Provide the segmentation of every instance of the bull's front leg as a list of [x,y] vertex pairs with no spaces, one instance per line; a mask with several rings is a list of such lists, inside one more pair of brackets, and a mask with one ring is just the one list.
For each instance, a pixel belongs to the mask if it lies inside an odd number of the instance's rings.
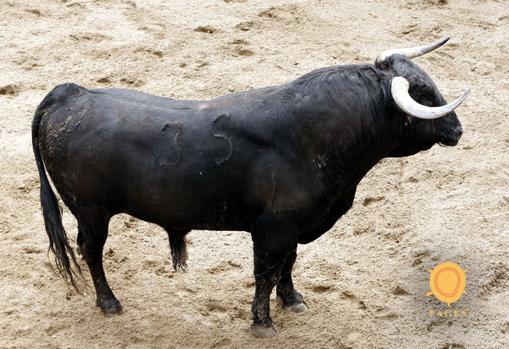
[[292,279],[292,270],[297,256],[296,249],[290,252],[285,261],[281,272],[281,276],[277,284],[277,296],[278,302],[282,307],[283,309],[291,311],[297,313],[302,313],[308,309],[303,297],[294,287]]
[[277,332],[270,316],[270,294],[278,282],[286,259],[292,250],[297,245],[289,244],[288,240],[278,238],[278,233],[268,234],[260,233],[258,234],[253,234],[254,258],[254,270],[256,286],[254,299],[252,305],[253,323],[251,326],[251,332],[258,337],[270,337],[275,336]]

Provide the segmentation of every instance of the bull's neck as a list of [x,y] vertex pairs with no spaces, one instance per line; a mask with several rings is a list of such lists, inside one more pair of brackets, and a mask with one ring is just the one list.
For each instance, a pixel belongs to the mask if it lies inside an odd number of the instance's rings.
[[358,78],[361,73],[353,71],[354,76],[340,76],[342,80],[333,85],[328,85],[329,90],[324,91],[319,89],[307,91],[307,102],[302,104],[296,114],[299,120],[297,124],[301,127],[300,131],[304,135],[306,151],[314,166],[324,174],[329,184],[339,191],[347,190],[352,186],[356,186],[369,170],[399,144],[399,137],[393,132],[392,119],[387,113],[386,100],[386,91],[382,83],[376,80],[368,80],[364,77]]
[[[384,127],[384,125],[377,124],[374,120],[363,120],[358,123],[350,122],[341,123],[334,128],[330,127],[329,132],[334,135],[337,135],[335,139],[331,137],[324,148],[315,150],[325,150],[330,161],[330,167],[324,167],[324,172],[331,183],[336,186],[340,186],[346,184],[349,186],[356,186],[367,173],[372,168],[382,159],[387,156],[390,151],[393,147],[390,141],[392,135]],[[344,126],[345,123],[350,123],[352,125]]]

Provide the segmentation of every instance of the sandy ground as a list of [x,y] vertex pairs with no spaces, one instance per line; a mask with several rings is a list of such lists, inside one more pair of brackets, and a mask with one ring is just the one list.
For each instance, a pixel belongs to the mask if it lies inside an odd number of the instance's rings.
[[[321,348],[509,348],[509,62],[509,2],[501,0],[380,0],[264,1],[254,0],[174,1],[0,0],[0,348],[115,348],[252,347]],[[361,183],[354,206],[325,236],[308,245],[300,246],[294,280],[311,308],[301,316],[280,311],[273,300],[273,317],[280,332],[275,339],[256,340],[248,332],[253,289],[251,240],[247,233],[192,231],[188,273],[175,273],[170,266],[167,237],[161,228],[122,215],[111,222],[105,262],[110,284],[125,307],[124,315],[105,318],[94,305],[94,293],[89,289],[83,296],[69,290],[50,268],[38,197],[38,178],[31,149],[30,124],[35,107],[54,85],[70,81],[89,87],[125,87],[177,98],[209,98],[231,92],[285,82],[316,68],[335,64],[372,62],[382,49],[430,41],[448,34],[454,39],[445,48],[417,60],[435,79],[444,95],[451,99],[469,85],[474,93],[458,111],[466,131],[458,147],[438,147],[410,158],[383,160]],[[468,312],[457,318],[431,317],[429,311],[447,310],[447,305],[427,296],[429,269],[449,259],[467,269],[467,293],[452,307]],[[73,241],[77,233],[74,217],[65,209],[64,222]]]

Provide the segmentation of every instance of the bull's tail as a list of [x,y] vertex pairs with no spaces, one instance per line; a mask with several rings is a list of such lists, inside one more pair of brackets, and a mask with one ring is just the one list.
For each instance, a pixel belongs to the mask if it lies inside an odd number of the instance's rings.
[[61,210],[54,192],[51,187],[46,174],[44,164],[40,153],[39,142],[39,127],[41,119],[46,113],[46,107],[50,95],[37,108],[32,124],[32,144],[40,180],[40,197],[46,232],[49,238],[49,249],[55,254],[55,263],[58,271],[64,278],[66,282],[71,284],[77,290],[79,290],[78,284],[82,279],[81,269],[77,261],[74,253],[70,245],[64,228],[62,222]]

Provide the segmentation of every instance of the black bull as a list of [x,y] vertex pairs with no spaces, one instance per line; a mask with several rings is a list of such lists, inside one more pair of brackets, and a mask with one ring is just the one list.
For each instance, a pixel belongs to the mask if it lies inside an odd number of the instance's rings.
[[383,157],[411,155],[439,143],[455,145],[461,135],[461,128],[454,111],[436,120],[421,120],[400,111],[391,97],[390,81],[395,75],[404,76],[410,83],[412,97],[430,107],[446,103],[431,79],[406,57],[395,55],[381,64],[337,66],[314,71],[287,84],[238,93],[206,101],[175,100],[122,89],[86,89],[73,84],[59,85],[48,94],[37,109],[33,124],[33,144],[41,182],[41,201],[51,248],[56,254],[57,267],[74,285],[77,274],[72,267],[73,263],[79,269],[62,225],[60,210],[45,173],[45,167],[61,197],[78,221],[78,245],[89,267],[97,294],[97,304],[104,312],[115,313],[122,311],[106,280],[102,263],[102,254],[108,231],[108,222],[113,215],[123,212],[163,227],[168,233],[174,266],[185,268],[185,236],[191,229],[248,231],[252,234],[256,288],[252,309],[254,333],[262,336],[275,334],[269,312],[269,297],[274,286],[284,308],[298,312],[306,309],[302,296],[293,286],[291,273],[298,243],[309,243],[323,234],[351,207],[357,186],[365,174]]

